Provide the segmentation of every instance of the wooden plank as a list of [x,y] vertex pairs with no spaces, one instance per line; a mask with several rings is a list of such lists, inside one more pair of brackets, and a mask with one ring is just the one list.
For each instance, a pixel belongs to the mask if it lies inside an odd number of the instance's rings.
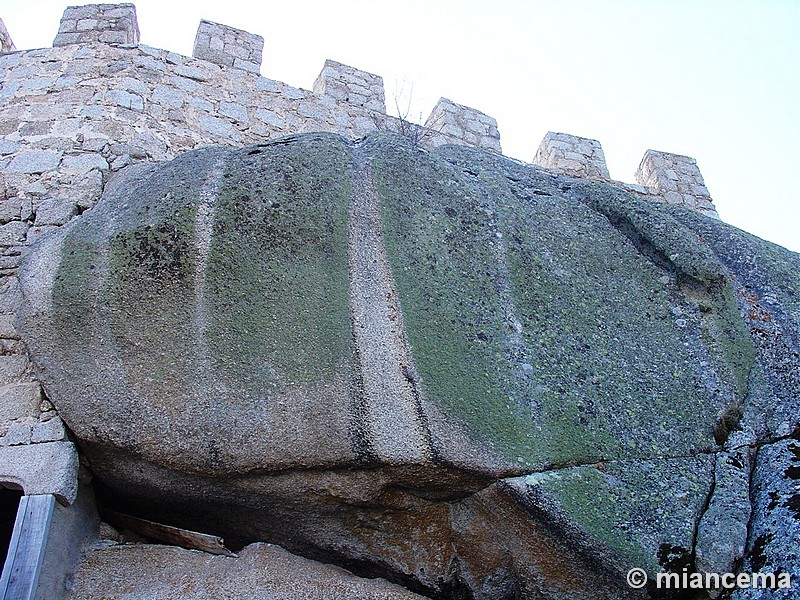
[[0,582],[0,599],[5,600],[33,600],[35,595],[45,551],[48,534],[55,503],[54,495],[43,495],[25,496],[21,498],[6,562]]
[[121,528],[126,528],[134,532],[157,541],[186,548],[199,550],[213,554],[235,557],[236,555],[224,546],[224,540],[220,537],[170,526],[111,511],[106,509],[103,513],[103,517],[111,524]]

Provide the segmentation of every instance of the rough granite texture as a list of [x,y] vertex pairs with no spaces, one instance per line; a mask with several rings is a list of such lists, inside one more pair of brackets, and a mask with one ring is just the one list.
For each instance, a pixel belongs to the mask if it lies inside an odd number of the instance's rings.
[[69,598],[73,600],[92,598],[113,598],[117,600],[169,600],[188,599],[257,598],[261,600],[338,600],[348,598],[363,600],[411,600],[424,598],[380,579],[361,579],[338,567],[321,564],[290,554],[279,547],[267,544],[254,544],[243,549],[237,557],[216,556],[196,551],[157,545],[135,544],[99,547],[89,552],[78,570]]
[[[434,598],[641,598],[624,585],[624,572],[633,565],[656,570],[749,564],[764,552],[769,565],[796,548],[792,513],[793,467],[767,461],[798,427],[798,306],[800,257],[718,221],[677,207],[650,203],[613,185],[560,176],[486,152],[448,145],[430,153],[397,136],[379,134],[356,144],[331,134],[312,134],[239,149],[214,148],[190,152],[172,161],[120,172],[95,208],[47,235],[31,248],[19,272],[24,304],[16,328],[28,346],[37,376],[79,443],[95,476],[102,501],[123,511],[225,536],[234,547],[265,540],[366,576],[380,576]],[[780,494],[780,519],[761,522],[763,502],[748,489],[750,464],[761,495]]]

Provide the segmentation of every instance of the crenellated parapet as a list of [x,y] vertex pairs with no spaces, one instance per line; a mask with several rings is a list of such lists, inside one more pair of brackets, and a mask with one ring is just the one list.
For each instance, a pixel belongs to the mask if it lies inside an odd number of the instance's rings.
[[[261,36],[206,20],[200,22],[191,57],[141,44],[134,4],[100,4],[66,8],[53,47],[18,52],[0,20],[0,195],[0,278],[15,272],[22,246],[29,244],[50,228],[58,227],[94,205],[112,174],[134,162],[171,159],[184,151],[210,145],[244,145],[258,143],[289,134],[316,131],[333,132],[355,140],[377,129],[399,132],[427,148],[456,143],[501,154],[500,136],[496,120],[480,111],[441,97],[423,126],[386,113],[384,80],[378,75],[327,59],[311,90],[299,88],[260,75],[264,41]],[[561,174],[609,181],[648,199],[679,204],[715,217],[716,211],[694,160],[648,150],[637,174],[638,185],[611,181],[599,141],[551,131],[544,137],[532,165]]]

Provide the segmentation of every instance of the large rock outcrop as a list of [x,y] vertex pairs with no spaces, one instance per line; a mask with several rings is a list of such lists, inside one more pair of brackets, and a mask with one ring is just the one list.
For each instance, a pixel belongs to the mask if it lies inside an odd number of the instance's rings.
[[784,476],[759,457],[774,444],[786,444],[797,431],[800,402],[800,257],[712,219],[675,207],[647,203],[613,186],[549,174],[492,154],[456,146],[424,152],[401,138],[379,135],[353,145],[334,135],[313,134],[237,150],[210,148],[129,172],[109,185],[99,205],[34,246],[19,273],[26,304],[19,325],[44,388],[75,436],[109,506],[223,536],[237,546],[263,540],[440,598],[636,598],[624,581],[627,568],[735,567],[774,528],[797,541],[796,500],[780,497],[787,507],[774,522],[751,517],[750,471],[762,486]]

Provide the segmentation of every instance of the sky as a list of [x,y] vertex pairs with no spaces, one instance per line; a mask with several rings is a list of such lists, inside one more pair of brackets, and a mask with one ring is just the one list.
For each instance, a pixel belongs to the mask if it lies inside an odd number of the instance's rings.
[[[800,0],[318,0],[193,0],[137,0],[136,5],[142,43],[189,55],[201,17],[261,35],[266,39],[261,75],[310,90],[326,57],[384,77],[389,113],[396,113],[394,97],[411,120],[424,121],[440,96],[480,110],[498,120],[504,154],[530,163],[546,131],[557,131],[600,140],[612,178],[633,183],[637,165],[648,148],[695,157],[722,220],[800,253]],[[0,0],[0,14],[19,50],[51,46],[65,6],[92,3],[80,0]]]

